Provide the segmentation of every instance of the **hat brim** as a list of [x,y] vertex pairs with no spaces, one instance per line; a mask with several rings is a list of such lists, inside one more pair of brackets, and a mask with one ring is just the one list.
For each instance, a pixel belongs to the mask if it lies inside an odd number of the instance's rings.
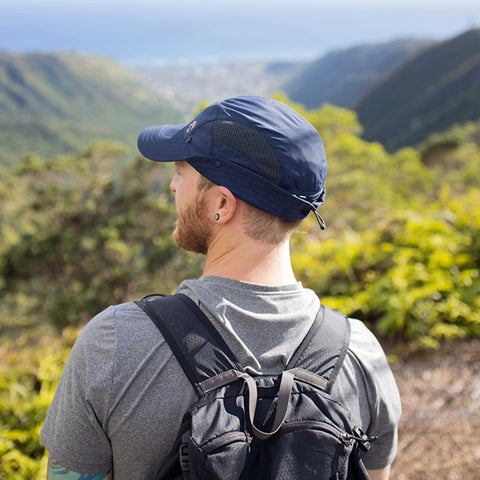
[[188,157],[190,153],[185,138],[185,131],[188,124],[180,124],[178,125],[164,125],[149,127],[143,130],[140,134],[137,141],[138,149],[142,155],[151,160],[159,162],[170,162],[181,161]]

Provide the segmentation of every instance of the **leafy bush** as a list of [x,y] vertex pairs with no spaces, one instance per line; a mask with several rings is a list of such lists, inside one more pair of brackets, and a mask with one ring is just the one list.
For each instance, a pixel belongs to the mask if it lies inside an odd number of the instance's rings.
[[4,318],[0,318],[0,325],[5,326],[8,317],[31,317],[35,311],[36,321],[45,320],[60,328],[86,321],[112,302],[119,303],[149,293],[154,289],[168,293],[176,284],[182,272],[181,261],[185,256],[175,248],[171,233],[175,218],[173,205],[167,200],[165,190],[165,173],[160,172],[157,166],[144,160],[139,160],[121,168],[117,164],[122,152],[120,145],[95,144],[80,156],[76,155],[44,159],[30,155],[16,168],[14,177],[10,179],[13,195],[6,199],[0,229],[1,248],[0,253],[0,294],[9,306]]
[[62,336],[46,338],[40,341],[38,345],[30,345],[24,336],[14,342],[3,343],[0,347],[0,424],[1,428],[0,445],[0,477],[6,480],[25,480],[46,478],[46,468],[47,464],[46,453],[40,438],[40,429],[52,399],[71,346],[78,333],[78,330],[65,330]]
[[421,211],[416,210],[393,212],[374,228],[362,232],[344,231],[338,237],[319,242],[312,240],[297,243],[293,259],[295,268],[301,280],[316,291],[327,305],[368,322],[382,335],[404,340],[414,347],[436,347],[442,339],[480,335],[480,203],[480,190],[473,189],[459,198],[451,197],[446,187],[441,199],[427,206]]

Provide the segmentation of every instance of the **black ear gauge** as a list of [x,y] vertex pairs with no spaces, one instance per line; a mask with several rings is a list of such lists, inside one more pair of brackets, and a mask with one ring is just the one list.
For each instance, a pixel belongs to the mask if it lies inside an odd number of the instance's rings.
[[218,212],[216,213],[214,219],[215,217],[215,221],[219,221],[220,217],[220,215]]

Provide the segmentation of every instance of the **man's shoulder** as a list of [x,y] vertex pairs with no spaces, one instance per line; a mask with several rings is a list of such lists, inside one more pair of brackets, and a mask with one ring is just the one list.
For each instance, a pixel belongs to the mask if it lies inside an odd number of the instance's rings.
[[109,306],[94,316],[87,324],[85,328],[98,328],[106,324],[117,322],[132,321],[146,318],[146,314],[142,310],[135,302],[131,301],[123,303]]
[[[371,398],[378,397],[389,397],[396,410],[400,411],[398,390],[385,352],[379,341],[373,333],[362,321],[354,319],[349,319],[351,326],[351,339],[348,351],[349,364],[361,375],[366,386],[370,393]],[[375,391],[375,396],[371,393]]]
[[370,355],[374,353],[378,355],[385,356],[384,350],[376,336],[372,331],[363,321],[353,318],[348,318],[351,328],[351,336],[349,349],[352,353],[363,356],[366,355]]
[[347,321],[349,334],[349,339],[348,350],[350,355],[357,356],[360,358],[373,355],[383,357],[385,356],[383,348],[375,335],[369,327],[361,320],[344,315],[343,312],[327,308],[326,310],[330,311],[331,315],[344,317]]
[[359,371],[363,377],[369,378],[371,383],[382,381],[387,377],[390,382],[391,372],[388,362],[387,356],[381,344],[373,332],[361,320],[349,318],[351,329],[351,336],[347,356],[350,360],[350,363],[354,369]]
[[148,331],[152,330],[152,323],[144,312],[133,302],[127,302],[110,306],[106,308],[93,317],[84,327],[79,336],[76,343],[96,344],[97,343],[116,342],[120,337],[132,335],[136,331]]

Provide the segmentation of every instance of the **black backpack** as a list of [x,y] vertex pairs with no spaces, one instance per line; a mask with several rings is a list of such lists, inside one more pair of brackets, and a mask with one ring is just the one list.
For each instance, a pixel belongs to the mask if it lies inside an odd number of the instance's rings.
[[255,375],[245,370],[237,361],[229,348],[209,320],[192,300],[183,294],[158,298],[146,297],[137,303],[151,318],[160,330],[198,394],[199,398],[185,415],[176,444],[157,474],[156,479],[253,480],[283,479],[287,480],[368,479],[368,475],[359,456],[359,448],[367,450],[375,437],[368,437],[358,428],[350,428],[349,412],[329,395],[348,348],[350,333],[349,321],[342,315],[322,306],[312,326],[281,375]]

